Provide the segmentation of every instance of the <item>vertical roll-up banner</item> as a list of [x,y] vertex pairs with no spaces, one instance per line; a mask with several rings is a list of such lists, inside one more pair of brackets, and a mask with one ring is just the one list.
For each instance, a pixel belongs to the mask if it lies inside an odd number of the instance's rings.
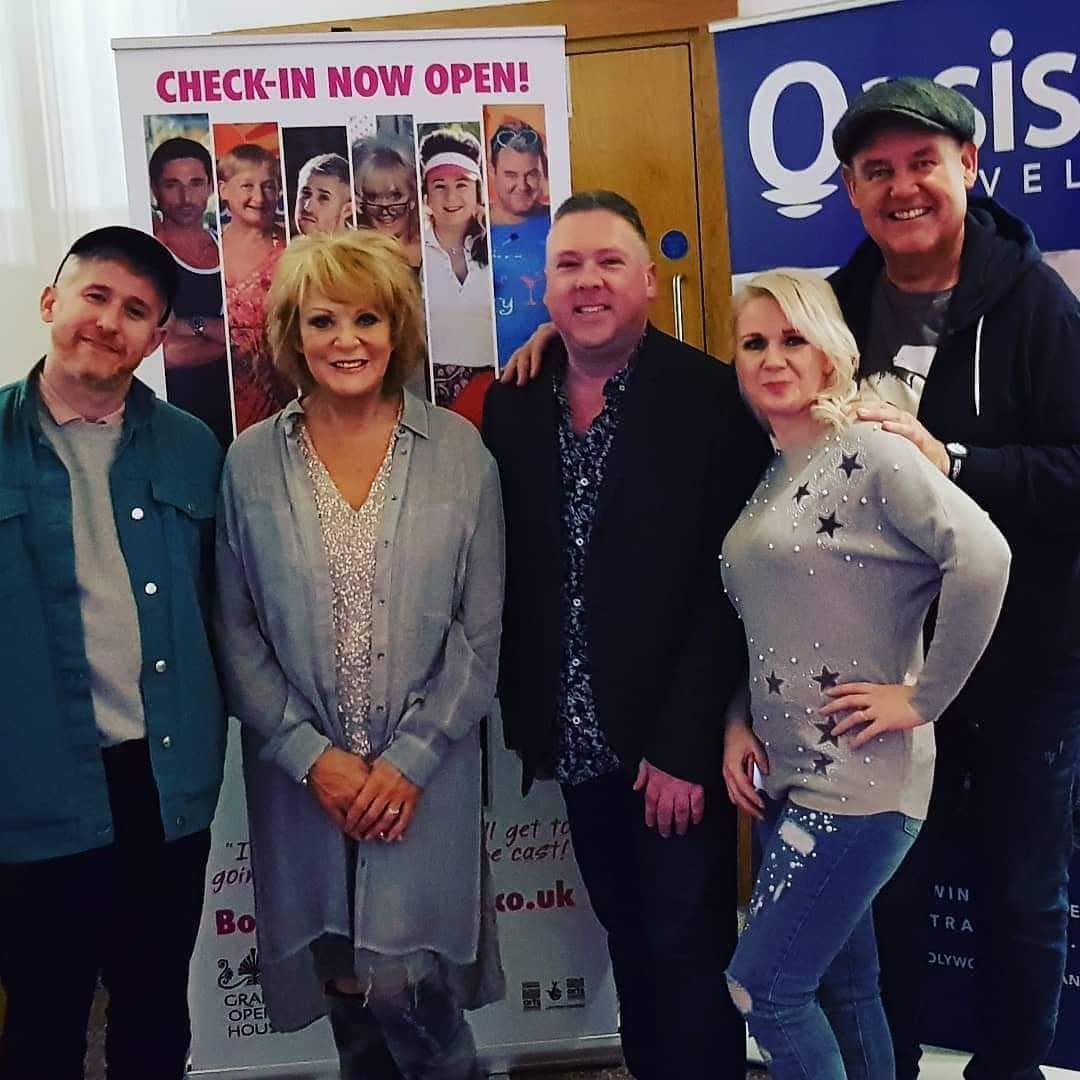
[[[1080,24],[1075,6],[1052,0],[953,0],[874,0],[822,7],[808,13],[713,23],[718,79],[733,276],[736,280],[779,264],[829,271],[844,263],[865,234],[845,192],[829,135],[850,100],[879,79],[907,74],[922,75],[966,93],[978,112],[979,171],[974,193],[991,196],[1029,223],[1046,258],[1080,296]],[[926,905],[930,936],[926,958],[924,1042],[970,1050],[978,959],[975,953],[972,906],[974,883],[969,845],[959,829],[937,862]],[[1057,1037],[1049,1063],[1080,1068],[1080,862],[1074,862],[1069,950]],[[1002,792],[1001,814],[1013,813],[1007,792]]]
[[[175,256],[183,282],[164,349],[144,363],[139,373],[161,396],[203,418],[226,446],[244,428],[277,410],[291,395],[271,365],[262,321],[266,290],[281,252],[297,236],[317,231],[372,228],[396,237],[423,285],[429,359],[409,389],[478,422],[484,393],[509,355],[545,317],[544,248],[553,208],[571,192],[564,30],[536,29],[127,40],[114,43],[131,224],[156,234]],[[470,1016],[484,1061],[492,1070],[526,1061],[610,1054],[617,1045],[617,1011],[604,937],[587,903],[556,785],[540,784],[523,800],[517,760],[505,751],[496,717],[487,733],[488,843],[509,996]],[[205,911],[189,988],[193,1015],[192,1068],[196,1073],[247,1067],[317,1067],[337,1060],[326,1020],[291,1036],[273,1032],[263,1008],[243,788],[234,729],[208,873]]]

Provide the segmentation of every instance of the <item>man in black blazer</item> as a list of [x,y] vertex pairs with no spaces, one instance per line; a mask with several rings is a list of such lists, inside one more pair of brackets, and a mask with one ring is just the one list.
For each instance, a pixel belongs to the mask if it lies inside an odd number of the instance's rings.
[[745,1074],[744,1027],[727,994],[723,974],[736,940],[736,820],[721,783],[723,711],[744,669],[743,634],[722,590],[717,558],[723,537],[755,485],[770,448],[740,403],[732,370],[647,323],[657,277],[639,214],[625,199],[608,191],[574,195],[557,210],[548,242],[546,303],[560,336],[548,343],[540,376],[524,387],[494,385],[486,398],[483,431],[501,471],[507,534],[507,584],[499,692],[507,742],[522,758],[525,789],[537,778],[561,781],[578,862],[595,912],[606,929],[620,1005],[624,1057],[637,1080],[732,1080]]

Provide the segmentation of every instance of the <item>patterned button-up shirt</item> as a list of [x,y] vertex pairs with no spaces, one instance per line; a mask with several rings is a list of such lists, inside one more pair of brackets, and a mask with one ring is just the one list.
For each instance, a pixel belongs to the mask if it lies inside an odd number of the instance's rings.
[[563,525],[567,543],[566,614],[564,629],[564,654],[560,678],[559,739],[554,776],[563,783],[576,784],[618,770],[620,761],[608,743],[598,721],[591,681],[584,590],[584,571],[601,483],[619,421],[622,399],[633,374],[633,359],[606,382],[604,389],[605,406],[582,436],[573,431],[571,410],[560,378],[554,384],[560,411],[559,442],[563,498]]

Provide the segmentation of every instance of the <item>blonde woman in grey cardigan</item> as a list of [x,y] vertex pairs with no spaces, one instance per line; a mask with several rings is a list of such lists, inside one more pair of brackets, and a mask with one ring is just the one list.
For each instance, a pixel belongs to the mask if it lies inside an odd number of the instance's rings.
[[255,887],[262,987],[270,1019],[278,1030],[295,1030],[329,1011],[344,1077],[374,1080],[395,1077],[461,1080],[475,1075],[475,1047],[462,1011],[502,996],[502,979],[492,921],[484,917],[479,726],[494,698],[503,590],[503,528],[496,466],[471,424],[402,390],[422,354],[419,287],[396,242],[372,231],[296,239],[281,258],[268,299],[269,335],[277,367],[301,389],[301,399],[240,435],[226,456],[217,555],[220,658],[230,711],[241,720]]
[[[901,435],[847,419],[856,396],[857,349],[828,283],[807,271],[773,271],[754,277],[735,299],[736,369],[743,397],[771,434],[778,453],[722,546],[725,589],[744,622],[749,656],[749,699],[730,708],[726,729],[724,775],[731,801],[763,823],[763,857],[745,929],[727,974],[733,998],[770,1060],[773,1080],[888,1080],[896,1074],[881,996],[870,903],[903,859],[925,817],[933,773],[933,723],[961,688],[990,638],[1003,599],[1010,557],[1006,542],[986,514]],[[922,630],[933,599],[939,600],[934,640],[923,659]],[[764,794],[755,788],[755,767],[763,777]]]

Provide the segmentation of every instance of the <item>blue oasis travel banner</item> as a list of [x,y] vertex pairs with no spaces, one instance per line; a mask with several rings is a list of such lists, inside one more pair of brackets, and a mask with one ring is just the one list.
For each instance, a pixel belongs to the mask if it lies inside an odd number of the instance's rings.
[[976,106],[980,170],[974,193],[990,195],[1030,224],[1042,249],[1080,291],[1080,45],[1080,23],[1074,5],[1054,0],[952,0],[893,0],[775,21],[714,23],[733,271],[737,275],[781,264],[820,267],[840,266],[864,233],[848,201],[829,136],[850,100],[875,81],[902,74],[924,75],[964,92]]
[[[1029,223],[1046,258],[1080,296],[1080,25],[1075,4],[1051,0],[952,0],[882,0],[775,18],[714,23],[733,276],[738,278],[778,264],[830,269],[842,264],[865,234],[845,191],[829,135],[850,101],[875,81],[903,74],[929,76],[968,95],[978,112],[979,171],[974,193],[991,196]],[[978,962],[974,942],[975,874],[963,824],[958,822],[944,849],[938,852],[925,906],[928,928],[924,1042],[961,1049],[970,1048]],[[1069,921],[1071,937],[1058,1030],[1050,1064],[1080,1069],[1080,861],[1075,860]]]

